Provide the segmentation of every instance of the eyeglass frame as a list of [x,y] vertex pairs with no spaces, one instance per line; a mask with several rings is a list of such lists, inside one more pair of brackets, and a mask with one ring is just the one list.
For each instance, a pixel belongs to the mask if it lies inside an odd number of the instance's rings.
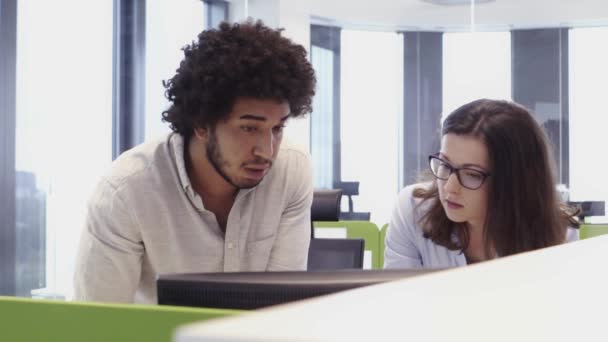
[[[468,167],[463,167],[459,168],[454,166],[447,161],[439,157],[439,153],[435,154],[432,154],[428,156],[429,167],[434,177],[441,180],[448,180],[451,175],[455,172],[460,185],[467,189],[472,190],[476,190],[482,187],[485,182],[487,178],[491,176],[491,173],[486,172]],[[475,188],[468,187],[462,183],[460,172],[462,170],[467,170],[476,172],[482,175],[482,179],[479,186]],[[431,164],[433,159],[436,159],[445,165],[449,169],[449,173],[447,178],[441,178],[434,172]]]

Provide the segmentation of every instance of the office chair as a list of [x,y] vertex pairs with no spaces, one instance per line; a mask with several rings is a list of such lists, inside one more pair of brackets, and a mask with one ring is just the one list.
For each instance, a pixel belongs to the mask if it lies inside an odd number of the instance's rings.
[[313,199],[311,210],[311,238],[314,238],[314,229],[312,221],[339,221],[342,190],[338,189],[326,189],[322,190],[314,190]]
[[380,231],[377,225],[368,221],[361,221],[341,220],[336,222],[322,221],[315,221],[315,237],[323,236],[333,238],[359,238],[364,240],[364,268],[369,267],[373,269],[379,269],[383,267],[380,261]]
[[363,267],[364,239],[315,239],[313,221],[338,221],[340,217],[340,208],[342,193],[342,189],[330,189],[328,190],[315,190],[311,210],[311,240],[308,257],[308,270],[360,269]]
[[578,216],[580,222],[585,222],[585,217],[590,216],[605,216],[605,201],[587,201],[575,202],[571,201],[567,204],[580,209]]
[[308,271],[325,270],[356,269],[363,269],[364,239],[311,239],[308,257]]
[[369,212],[355,212],[353,208],[353,203],[352,196],[359,195],[359,182],[335,182],[334,187],[342,190],[342,194],[348,197],[348,212],[340,212],[340,220],[348,220],[369,221],[371,213]]

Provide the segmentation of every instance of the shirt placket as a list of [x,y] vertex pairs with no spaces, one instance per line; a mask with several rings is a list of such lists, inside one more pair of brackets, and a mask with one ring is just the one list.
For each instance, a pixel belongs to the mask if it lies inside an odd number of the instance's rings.
[[227,219],[224,246],[224,272],[235,272],[240,271],[239,250],[239,238],[241,226],[240,218],[241,216],[241,200],[242,194],[239,192]]

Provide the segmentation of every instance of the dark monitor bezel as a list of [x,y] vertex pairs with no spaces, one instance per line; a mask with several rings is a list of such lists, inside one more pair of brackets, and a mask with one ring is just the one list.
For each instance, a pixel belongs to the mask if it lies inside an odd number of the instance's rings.
[[329,294],[337,292],[426,274],[437,271],[436,269],[414,269],[412,270],[350,270],[316,271],[264,272],[195,273],[187,274],[172,274],[160,275],[157,279],[157,291],[158,304],[167,305],[246,310],[257,309]]

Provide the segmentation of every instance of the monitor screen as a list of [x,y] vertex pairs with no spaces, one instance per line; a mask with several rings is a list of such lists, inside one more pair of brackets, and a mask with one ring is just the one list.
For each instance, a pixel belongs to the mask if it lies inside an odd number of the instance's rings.
[[233,309],[256,309],[269,306],[323,295],[364,286],[410,277],[437,271],[428,269],[418,270],[354,270],[320,271],[262,272],[206,273],[178,274],[160,275],[157,280],[158,296],[158,303],[162,305],[170,305]]

